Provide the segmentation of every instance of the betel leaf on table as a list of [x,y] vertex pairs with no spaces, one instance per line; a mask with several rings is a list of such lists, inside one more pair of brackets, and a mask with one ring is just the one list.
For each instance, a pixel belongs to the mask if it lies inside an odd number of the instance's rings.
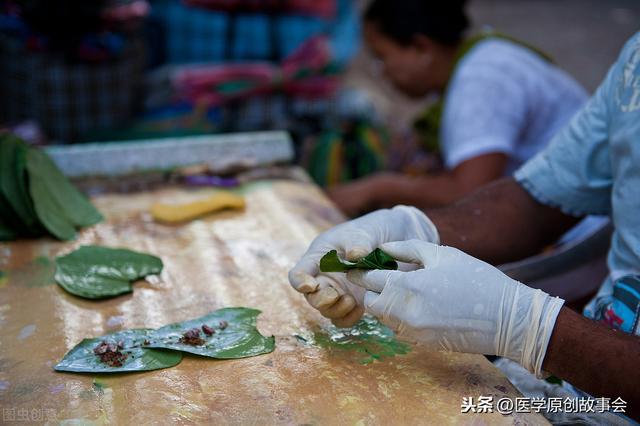
[[[93,338],[83,340],[66,354],[62,360],[53,368],[58,371],[88,373],[114,373],[155,370],[175,366],[182,360],[182,353],[175,351],[145,348],[144,346],[153,330],[149,329],[131,329]],[[96,354],[96,348],[103,347],[107,344],[111,349],[115,348],[117,352],[110,351],[114,356],[110,358],[106,357],[107,353]]]
[[376,269],[397,270],[398,265],[395,259],[380,249],[378,248],[373,251],[366,256],[355,262],[344,260],[339,257],[336,250],[331,250],[322,257],[319,264],[321,272],[346,272],[353,269],[365,269],[369,270]]
[[133,291],[132,282],[148,275],[159,274],[163,267],[162,261],[158,257],[125,249],[119,249],[95,246],[83,246],[73,252],[57,258],[55,278],[56,282],[67,291],[77,296],[94,299],[110,297]]
[[361,364],[368,364],[398,355],[405,355],[411,351],[411,345],[397,340],[393,331],[383,324],[377,318],[365,314],[360,321],[350,328],[338,328],[332,325],[305,337],[299,335],[295,335],[307,344],[319,346],[329,350],[336,350],[355,354]]
[[[223,359],[231,359],[249,357],[272,352],[276,346],[274,336],[266,337],[260,334],[256,327],[256,319],[261,311],[254,309],[239,307],[221,309],[199,318],[165,326],[151,333],[151,342],[147,347],[178,350],[207,357]],[[185,333],[191,333],[186,335],[191,339],[185,339]],[[191,345],[184,341],[191,341]]]
[[99,222],[104,218],[98,211],[67,179],[48,156],[39,150],[35,149],[30,149],[27,154],[26,166],[29,177],[29,190],[39,220],[48,231],[56,237],[63,240],[73,239],[75,235],[75,228],[89,226]]
[[[211,358],[230,359],[249,357],[272,352],[276,346],[274,337],[261,336],[256,327],[256,319],[261,311],[242,307],[221,309],[199,318],[169,325],[158,329],[134,329],[117,332],[94,338],[85,339],[68,352],[54,368],[58,371],[96,373],[116,373],[153,370],[177,365],[182,360],[182,351]],[[185,343],[185,334],[190,337],[186,340],[192,344]]]

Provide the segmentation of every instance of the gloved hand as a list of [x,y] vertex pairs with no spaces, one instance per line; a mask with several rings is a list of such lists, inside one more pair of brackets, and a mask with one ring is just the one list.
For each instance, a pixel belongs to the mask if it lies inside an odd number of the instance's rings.
[[564,301],[529,287],[508,277],[496,268],[457,249],[415,240],[383,244],[379,247],[397,260],[421,264],[424,268],[409,272],[380,270],[368,271],[350,271],[347,275],[349,280],[367,290],[364,300],[365,309],[397,332],[398,336],[421,342],[435,349],[503,356],[517,362],[540,377],[543,361],[556,319]]
[[351,284],[344,273],[322,273],[314,277],[319,286],[316,291],[305,294],[305,297],[310,305],[317,309],[323,316],[330,318],[336,327],[350,327],[360,319],[364,312],[364,295],[366,290],[361,287]]
[[289,281],[294,288],[305,295],[309,303],[327,317],[332,319],[335,325],[342,327],[353,325],[361,316],[363,312],[362,298],[363,290],[357,286],[353,286],[342,273],[319,273],[319,262],[322,256],[331,250],[337,250],[339,255],[345,259],[354,261],[367,255],[381,244],[392,241],[399,241],[413,238],[439,243],[439,236],[435,226],[427,216],[415,207],[397,206],[391,209],[379,210],[337,226],[317,236],[306,252],[294,267],[289,272]]

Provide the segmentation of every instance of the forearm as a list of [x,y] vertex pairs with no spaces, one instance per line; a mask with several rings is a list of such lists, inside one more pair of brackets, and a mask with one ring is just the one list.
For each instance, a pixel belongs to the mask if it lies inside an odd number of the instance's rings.
[[449,174],[444,174],[428,176],[418,176],[414,177],[397,174],[399,175],[385,175],[382,181],[380,190],[376,192],[376,200],[377,208],[389,208],[399,204],[411,205],[421,209],[445,206],[459,199],[469,191],[453,177]]
[[427,210],[427,214],[436,226],[439,232],[442,244],[456,247],[474,256],[492,263],[502,263],[523,258],[539,252],[544,246],[553,242],[564,232],[576,223],[579,219],[565,215],[561,211],[538,203],[513,178],[505,178],[488,185],[450,206],[438,209]]
[[640,370],[635,366],[640,365],[640,338],[609,328],[602,324],[588,319],[567,308],[562,308],[556,322],[543,364],[543,369],[563,379],[596,397],[609,397],[613,399],[620,397],[628,403],[627,407],[628,415],[638,420],[640,415]]

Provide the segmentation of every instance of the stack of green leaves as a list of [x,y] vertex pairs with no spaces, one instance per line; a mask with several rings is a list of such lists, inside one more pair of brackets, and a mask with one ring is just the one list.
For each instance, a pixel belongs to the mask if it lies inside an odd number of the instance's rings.
[[159,274],[163,268],[163,263],[158,257],[125,249],[119,249],[96,246],[83,246],[72,253],[56,258],[56,268],[55,279],[58,284],[68,292],[77,296],[92,299],[101,299],[115,296],[133,291],[132,282],[150,275]]
[[12,240],[21,237],[38,237],[48,233],[61,240],[69,240],[75,237],[77,229],[95,224],[104,219],[97,210],[67,179],[48,156],[41,150],[30,147],[14,135],[2,135],[0,139],[0,241]]
[[158,329],[134,329],[121,331],[94,338],[85,339],[68,352],[65,356],[55,367],[56,371],[91,373],[116,373],[153,370],[170,367],[178,364],[181,360],[184,352],[210,358],[223,359],[231,359],[244,358],[272,352],[275,348],[275,338],[262,336],[256,328],[256,320],[261,311],[242,307],[220,309],[197,319],[171,324]]
[[395,259],[380,249],[375,249],[371,253],[355,262],[344,260],[339,257],[336,250],[331,250],[322,257],[319,263],[320,271],[323,272],[346,272],[353,269],[365,269],[369,270],[376,269],[397,270],[398,265]]

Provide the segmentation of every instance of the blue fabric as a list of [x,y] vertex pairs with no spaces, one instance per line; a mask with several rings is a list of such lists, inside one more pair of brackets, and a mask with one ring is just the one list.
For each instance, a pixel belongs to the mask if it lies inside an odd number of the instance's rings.
[[357,12],[351,0],[338,0],[337,16],[332,20],[300,15],[276,15],[272,17],[265,14],[238,14],[234,16],[226,13],[186,5],[180,0],[157,0],[152,3],[152,16],[164,25],[166,37],[166,57],[168,62],[177,64],[186,63],[255,60],[281,60],[311,37],[320,34],[325,34],[329,36],[334,53],[334,59],[339,63],[344,64],[354,55],[359,47],[360,26]]
[[123,50],[123,54],[116,60],[97,64],[67,63],[60,57],[48,53],[32,52],[25,54],[20,40],[0,36],[0,91],[10,102],[0,102],[0,116],[10,122],[25,120],[36,120],[44,129],[48,137],[61,143],[81,141],[89,132],[123,125],[132,117],[139,98],[139,91],[143,81],[144,59],[144,47],[142,42],[133,39]]
[[338,8],[337,17],[329,31],[330,44],[333,54],[334,60],[339,64],[344,65],[356,54],[360,46],[360,35],[362,31],[360,17],[358,10],[353,6],[355,2],[348,0],[338,0],[337,4]]
[[225,56],[226,50],[226,39],[228,20],[227,14],[200,9],[186,7],[179,1],[159,1],[153,3],[153,16],[164,25],[166,41],[166,59],[172,63],[179,63],[222,60]]
[[292,52],[308,39],[313,36],[330,31],[330,23],[316,18],[291,15],[284,15],[277,18],[277,38],[283,58]]
[[585,314],[590,317],[604,320],[625,331],[639,334],[637,317],[639,309],[638,304],[630,306],[621,300],[622,295],[629,295],[620,284],[631,280],[640,274],[640,33],[636,33],[626,44],[617,61],[610,69],[604,81],[585,107],[574,117],[570,124],[557,134],[548,147],[516,172],[515,177],[539,202],[558,207],[570,215],[605,214],[611,217],[615,227],[608,258],[609,276],[596,297],[585,309]]

